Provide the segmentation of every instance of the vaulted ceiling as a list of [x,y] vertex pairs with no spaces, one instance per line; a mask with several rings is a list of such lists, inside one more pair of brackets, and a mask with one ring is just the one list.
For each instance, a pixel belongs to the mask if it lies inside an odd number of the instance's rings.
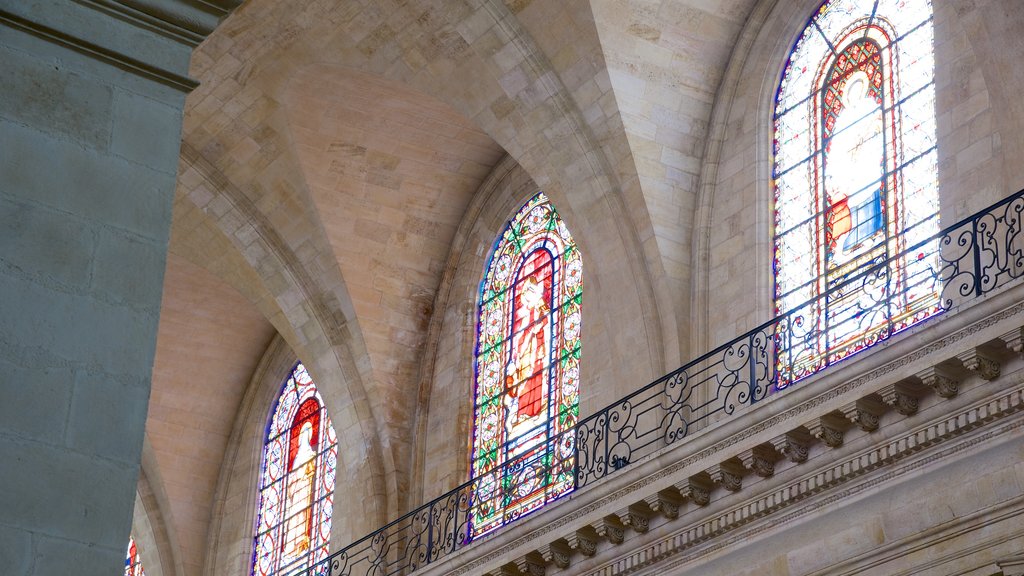
[[186,576],[202,575],[215,487],[241,397],[273,333],[280,333],[324,385],[341,444],[361,453],[347,472],[353,482],[376,483],[383,496],[345,529],[358,536],[408,508],[417,395],[434,306],[455,233],[475,192],[504,154],[510,154],[552,198],[573,228],[618,228],[621,245],[583,245],[602,258],[634,259],[648,281],[627,304],[655,319],[661,349],[641,368],[640,380],[654,376],[686,354],[694,230],[709,123],[731,51],[756,0],[249,0],[195,51],[192,74],[203,84],[187,100],[179,178],[147,434],[166,487],[168,510],[163,511]]

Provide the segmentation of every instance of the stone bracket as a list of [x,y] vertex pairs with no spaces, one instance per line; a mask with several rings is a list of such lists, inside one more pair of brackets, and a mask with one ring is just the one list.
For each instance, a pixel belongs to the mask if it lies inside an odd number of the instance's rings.
[[966,369],[984,379],[989,381],[993,380],[999,376],[1001,372],[1001,367],[999,361],[985,351],[978,348],[972,348],[957,355],[957,357]]
[[935,391],[942,398],[951,398],[956,396],[959,391],[959,379],[953,375],[946,369],[940,366],[934,366],[918,372],[915,376],[924,384]]
[[885,413],[888,408],[881,398],[872,394],[871,396],[859,399],[840,408],[840,411],[846,419],[866,432],[871,432],[878,429],[880,416]]
[[775,462],[779,459],[780,455],[775,449],[767,445],[760,445],[740,453],[738,458],[744,468],[753,472],[760,477],[765,478],[774,475]]
[[895,408],[898,413],[904,416],[910,416],[916,414],[919,407],[920,395],[917,389],[904,383],[897,383],[884,386],[878,393],[884,403]]
[[774,449],[794,463],[801,463],[806,461],[808,457],[809,444],[811,442],[809,434],[802,430],[798,430],[775,437],[770,442]]
[[743,467],[739,464],[731,461],[727,461],[722,463],[714,465],[707,469],[707,473],[715,484],[721,485],[728,490],[732,492],[738,492],[742,487]]
[[833,414],[828,414],[814,419],[805,425],[811,435],[820,440],[830,448],[836,448],[843,445],[845,431],[849,426],[849,422],[844,419]]

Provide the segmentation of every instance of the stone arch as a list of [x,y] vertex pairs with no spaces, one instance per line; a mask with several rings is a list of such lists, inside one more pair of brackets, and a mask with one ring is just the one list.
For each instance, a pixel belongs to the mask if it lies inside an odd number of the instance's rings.
[[132,527],[132,532],[142,555],[145,572],[154,576],[177,576],[185,573],[180,556],[180,549],[176,540],[175,531],[171,529],[170,508],[154,450],[146,437],[142,448],[140,470],[136,493]]
[[[306,259],[302,259],[278,233],[279,225],[271,222],[244,193],[184,141],[182,147],[183,173],[180,180],[188,189],[183,193],[202,210],[216,219],[216,224],[242,254],[273,295],[282,315],[268,319],[274,324],[285,323],[280,332],[294,334],[299,340],[291,344],[301,355],[317,382],[336,427],[339,441],[339,471],[370,492],[353,496],[352,502],[360,502],[360,513],[349,517],[361,519],[363,524],[350,527],[339,526],[335,535],[351,532],[347,537],[355,537],[370,526],[382,524],[388,516],[387,503],[395,494],[387,489],[384,459],[388,455],[381,449],[372,408],[369,404],[363,384],[365,370],[358,362],[363,348],[358,332],[350,327],[344,304],[348,299],[340,279],[334,280],[333,290],[323,286],[322,280],[332,281],[330,262],[322,259],[314,246],[317,242],[315,222],[309,225],[313,232],[303,248]],[[309,268],[321,271],[322,276],[314,277]]]

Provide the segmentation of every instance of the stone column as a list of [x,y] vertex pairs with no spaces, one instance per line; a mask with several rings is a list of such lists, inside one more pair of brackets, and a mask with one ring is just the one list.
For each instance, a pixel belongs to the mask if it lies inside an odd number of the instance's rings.
[[179,150],[184,97],[196,84],[186,77],[191,51],[241,0],[0,0],[0,315],[0,573],[15,576],[66,574],[112,576],[123,572],[146,417]]

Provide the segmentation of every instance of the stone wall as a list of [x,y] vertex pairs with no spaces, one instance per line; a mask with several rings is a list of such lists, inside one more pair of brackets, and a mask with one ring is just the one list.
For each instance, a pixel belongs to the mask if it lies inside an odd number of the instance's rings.
[[[749,330],[773,315],[771,302],[770,179],[771,170],[770,129],[777,84],[793,42],[819,1],[800,1],[801,10],[788,3],[761,2],[765,7],[754,11],[754,20],[763,12],[763,22],[748,21],[749,47],[741,43],[730,65],[739,69],[734,80],[724,82],[717,99],[722,105],[720,132],[723,136],[716,182],[708,200],[711,209],[704,224],[709,233],[709,252],[697,280],[712,287],[694,313],[707,316],[707,345],[713,347]],[[1024,19],[1024,6],[1012,1],[993,0],[965,3],[948,0],[934,0],[935,70],[941,226],[946,226],[1024,187],[1019,132],[1024,126],[1019,95],[1024,88],[1024,72],[1007,58],[1020,53],[1022,41],[1016,31]]]
[[[0,390],[0,553],[4,573],[20,576],[73,572],[108,576],[123,569],[137,478],[149,390],[185,93],[195,85],[184,76],[191,50],[227,11],[228,2],[208,4],[206,12],[170,2],[159,17],[113,10],[109,14],[83,2],[0,2],[0,59],[5,82],[0,107],[0,368],[4,374]],[[147,28],[136,26],[149,17]]]

